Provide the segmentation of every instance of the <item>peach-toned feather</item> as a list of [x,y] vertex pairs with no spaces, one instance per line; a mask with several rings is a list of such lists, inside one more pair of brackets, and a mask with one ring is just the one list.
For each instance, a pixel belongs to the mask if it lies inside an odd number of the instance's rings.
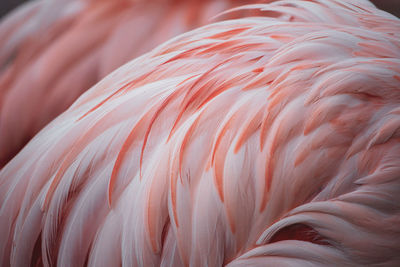
[[363,0],[282,0],[242,7],[238,10],[251,10],[260,15],[210,24],[178,36],[116,70],[85,93],[66,111],[44,128],[0,171],[0,261],[2,266],[319,266],[400,266],[400,20]]
[[34,0],[21,7],[3,20],[0,24],[0,168],[4,165],[43,127],[72,104],[76,98],[117,67],[153,48],[162,42],[180,33],[210,22],[211,18],[227,8],[250,2],[250,0],[193,0],[189,1],[157,0],[146,1],[120,0],[67,0]]

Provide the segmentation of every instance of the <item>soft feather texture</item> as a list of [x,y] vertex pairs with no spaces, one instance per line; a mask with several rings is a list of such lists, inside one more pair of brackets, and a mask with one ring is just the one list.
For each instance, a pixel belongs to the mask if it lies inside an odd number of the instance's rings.
[[315,0],[311,1],[281,1],[244,7],[266,13],[264,17],[251,17],[212,24],[179,36],[118,69],[80,97],[70,108],[39,133],[0,173],[0,261],[3,266],[84,266],[222,266],[393,266],[400,265],[400,89],[400,20],[364,1]]
[[196,0],[186,1],[164,0],[139,1],[125,0],[49,0],[36,0],[29,2],[5,18],[0,24],[0,168],[4,165],[41,129],[49,122],[66,109],[84,92],[110,72],[130,60],[146,52],[170,38],[198,26],[208,23],[211,17],[228,8],[249,2],[249,0],[226,0],[204,1]]

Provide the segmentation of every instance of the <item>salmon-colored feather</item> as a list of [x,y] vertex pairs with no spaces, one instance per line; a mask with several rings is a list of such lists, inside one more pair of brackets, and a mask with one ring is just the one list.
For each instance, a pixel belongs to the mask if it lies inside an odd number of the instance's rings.
[[[78,98],[72,106],[37,134],[0,172],[0,261],[2,266],[25,266],[33,264],[48,266],[223,266],[398,266],[400,262],[400,141],[399,137],[400,115],[400,20],[377,9],[367,0],[282,0],[242,7],[223,14],[248,11],[249,16],[210,24],[178,36],[116,70]],[[104,12],[103,8],[93,13],[89,20]]]
[[168,0],[136,1],[123,0],[105,1],[75,0],[71,1],[59,0],[45,1],[38,0],[30,2],[5,18],[0,25],[0,168],[4,165],[40,130],[50,121],[70,106],[77,98],[94,84],[122,64],[148,51],[169,38],[193,28],[208,23],[211,17],[227,8],[246,3],[251,0],[181,1]]

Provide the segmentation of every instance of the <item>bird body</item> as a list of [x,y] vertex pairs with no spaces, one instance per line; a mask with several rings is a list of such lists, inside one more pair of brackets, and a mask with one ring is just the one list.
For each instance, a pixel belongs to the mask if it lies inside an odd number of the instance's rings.
[[84,92],[114,69],[149,50],[172,37],[198,26],[206,24],[212,17],[226,9],[248,1],[243,0],[189,1],[141,1],[119,0],[107,1],[75,0],[71,1],[61,0],[44,1],[36,0],[28,3],[4,19],[0,27],[0,167],[4,166],[37,132],[58,115],[64,111]]
[[176,37],[113,72],[84,94],[65,112],[40,131],[17,156],[0,171],[0,261],[3,266],[207,266],[381,266],[397,266],[400,262],[400,141],[400,23],[398,19],[376,8],[367,1],[281,1],[242,7],[264,13],[265,17],[250,17],[211,24]]

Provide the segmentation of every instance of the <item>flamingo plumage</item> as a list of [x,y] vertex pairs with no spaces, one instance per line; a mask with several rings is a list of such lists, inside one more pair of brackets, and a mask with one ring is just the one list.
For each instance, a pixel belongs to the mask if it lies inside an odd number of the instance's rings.
[[210,24],[172,39],[116,70],[81,96],[72,106],[43,129],[0,171],[0,262],[5,266],[223,266],[398,266],[400,262],[400,32],[400,19],[377,9],[366,0],[332,0],[294,1],[284,0],[242,7],[263,13],[264,17],[249,17]]
[[36,0],[27,3],[4,19],[0,26],[0,168],[4,165],[41,129],[49,122],[66,109],[84,92],[110,72],[124,63],[150,50],[159,44],[178,34],[208,23],[211,18],[224,10],[251,1],[241,0],[188,1],[162,0],[141,1],[121,0],[101,0],[97,1],[87,0],[54,0],[50,1]]

